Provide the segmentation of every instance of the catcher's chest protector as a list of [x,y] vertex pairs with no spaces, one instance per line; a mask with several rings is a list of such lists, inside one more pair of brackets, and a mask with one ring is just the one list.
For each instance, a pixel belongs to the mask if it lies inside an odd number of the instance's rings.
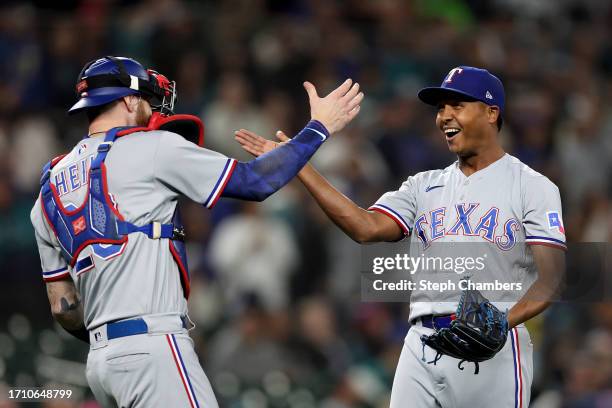
[[42,169],[40,200],[44,216],[58,240],[62,255],[70,266],[74,267],[80,252],[90,244],[122,244],[128,242],[128,234],[138,232],[146,234],[151,239],[168,238],[170,251],[178,266],[185,297],[188,298],[190,278],[188,272],[183,229],[177,207],[171,224],[163,224],[156,222],[140,227],[124,220],[117,208],[117,204],[109,193],[104,162],[116,138],[136,132],[151,130],[143,127],[132,127],[130,128],[114,128],[108,131],[103,142],[98,147],[98,153],[92,161],[89,173],[88,191],[81,206],[73,210],[68,210],[63,206],[55,186],[50,181],[51,170],[64,156],[58,157],[47,163]]

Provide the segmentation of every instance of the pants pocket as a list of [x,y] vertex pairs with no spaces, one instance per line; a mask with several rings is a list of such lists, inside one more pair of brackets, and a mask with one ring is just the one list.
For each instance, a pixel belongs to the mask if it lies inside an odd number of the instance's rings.
[[115,354],[107,356],[106,361],[107,364],[112,366],[129,364],[148,361],[151,357],[150,353],[146,352],[130,352],[128,353]]

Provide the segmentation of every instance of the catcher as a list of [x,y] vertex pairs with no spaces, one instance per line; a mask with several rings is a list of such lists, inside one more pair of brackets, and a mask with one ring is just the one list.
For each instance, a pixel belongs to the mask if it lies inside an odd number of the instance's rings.
[[[523,323],[542,312],[557,295],[564,267],[565,233],[563,225],[559,190],[552,182],[502,150],[498,135],[503,123],[505,103],[504,89],[500,80],[486,70],[467,66],[452,68],[439,87],[424,88],[418,95],[422,101],[437,108],[436,124],[450,151],[457,155],[457,161],[444,169],[427,171],[408,177],[398,190],[386,193],[366,211],[339,192],[308,164],[299,174],[299,178],[331,220],[355,241],[361,243],[399,240],[410,235],[409,245],[418,247],[427,256],[444,256],[453,248],[462,247],[460,256],[475,258],[487,250],[490,266],[479,272],[479,281],[486,282],[498,277],[522,282],[525,290],[519,294],[504,289],[494,294],[502,312],[477,291],[448,291],[443,293],[417,289],[410,293],[410,329],[407,334],[394,378],[390,404],[392,408],[460,407],[525,407],[529,405],[532,376],[532,347],[529,334]],[[274,148],[276,144],[248,131],[241,131],[236,137],[244,149],[257,156]],[[477,363],[475,374],[461,369],[463,360]],[[445,270],[431,271],[431,279],[449,277]],[[288,140],[284,134],[278,133],[280,141]]]
[[42,271],[53,316],[69,333],[91,344],[85,374],[96,398],[103,407],[218,407],[210,384],[200,365],[187,330],[192,327],[187,314],[187,300],[190,290],[183,229],[177,209],[177,197],[183,195],[211,209],[221,196],[260,201],[284,186],[309,159],[330,134],[340,130],[357,115],[363,95],[349,79],[325,98],[320,98],[312,84],[304,83],[309,96],[312,119],[292,141],[276,151],[249,162],[240,162],[203,148],[203,125],[196,116],[172,114],[177,91],[175,84],[159,73],[149,70],[133,59],[109,56],[88,63],[80,73],[76,88],[79,99],[69,113],[85,112],[89,120],[89,133],[66,155],[53,159],[43,169],[40,195],[31,212],[42,265]]

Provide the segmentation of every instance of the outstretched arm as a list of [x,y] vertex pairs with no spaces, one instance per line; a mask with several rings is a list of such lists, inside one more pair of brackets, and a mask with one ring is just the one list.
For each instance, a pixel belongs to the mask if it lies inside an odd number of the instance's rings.
[[[321,175],[309,163],[297,174],[300,180],[330,219],[352,239],[358,243],[389,241],[396,241],[403,236],[402,230],[395,222],[385,215],[372,211],[368,211],[360,207],[339,191]],[[247,130],[242,129],[236,133],[236,139],[244,149],[255,156],[259,156],[267,152],[282,148],[292,142],[282,131],[277,132],[277,137],[282,142],[278,144]]]
[[340,130],[359,113],[359,104],[363,98],[363,93],[359,92],[359,85],[349,79],[323,99],[319,97],[314,86],[307,82],[303,85],[308,93],[311,109],[311,120],[303,130],[289,143],[249,162],[237,164],[222,194],[223,196],[248,200],[261,201],[282,187],[293,178],[327,138],[332,134]]

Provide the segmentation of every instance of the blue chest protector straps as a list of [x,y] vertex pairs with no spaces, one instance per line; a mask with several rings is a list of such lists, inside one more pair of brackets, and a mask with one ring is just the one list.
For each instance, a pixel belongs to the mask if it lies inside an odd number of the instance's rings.
[[43,167],[40,198],[43,214],[58,240],[62,255],[70,266],[74,267],[80,253],[87,246],[93,244],[123,244],[127,242],[129,233],[142,233],[153,239],[168,238],[170,243],[170,250],[179,267],[185,298],[189,293],[189,276],[187,268],[186,253],[183,241],[184,234],[177,210],[170,224],[155,222],[142,226],[137,226],[125,220],[118,210],[116,204],[108,191],[106,172],[104,161],[116,138],[130,133],[149,130],[145,128],[115,128],[108,131],[103,142],[98,147],[98,152],[91,164],[86,195],[82,205],[78,209],[68,210],[63,206],[56,189],[50,180],[51,170],[59,160],[52,160]]
[[314,120],[309,122],[303,130],[289,142],[249,162],[238,162],[221,196],[254,201],[262,201],[285,185],[299,172],[329,135],[328,130],[319,122]]

